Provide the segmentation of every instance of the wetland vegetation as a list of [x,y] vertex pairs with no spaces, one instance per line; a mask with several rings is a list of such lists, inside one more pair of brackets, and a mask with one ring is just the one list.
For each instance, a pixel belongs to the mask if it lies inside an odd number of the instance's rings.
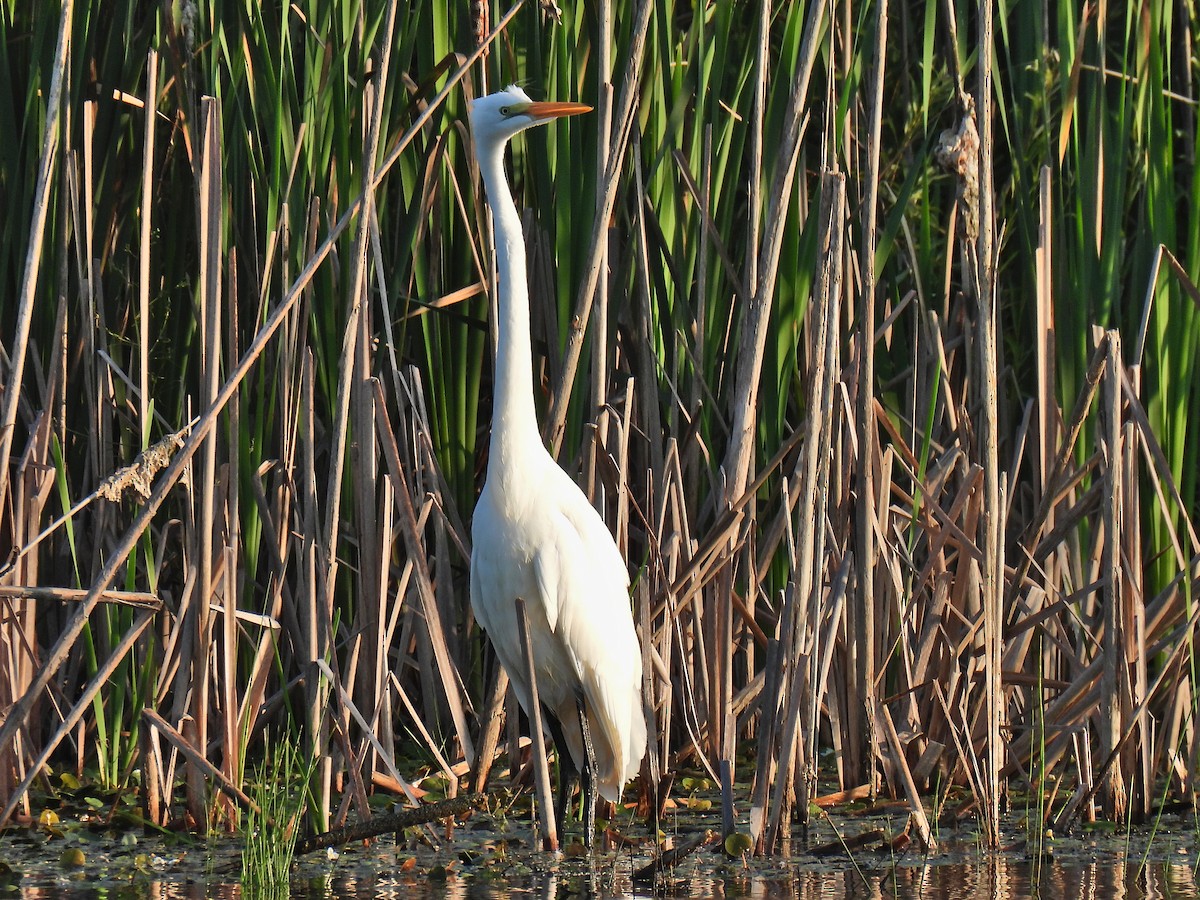
[[[1199,19],[1191,5],[942,0],[517,2],[66,0],[61,4],[0,3],[0,820],[5,855],[23,830],[66,852],[72,828],[193,835],[255,831],[253,808],[317,833],[387,808],[489,789],[494,799],[453,833],[502,816],[529,827],[530,753],[524,725],[467,601],[471,514],[489,450],[492,250],[464,115],[468,99],[514,81],[538,98],[589,102],[596,111],[517,140],[509,164],[528,243],[538,405],[547,443],[603,514],[629,564],[652,741],[621,829],[653,844],[653,822],[686,809],[689,830],[743,833],[748,866],[808,853],[830,820],[884,802],[922,860],[965,829],[981,852],[1077,840],[1108,824],[1120,836],[1173,836],[1146,859],[1195,861],[1200,513],[1200,169],[1196,164]],[[287,778],[264,767],[284,741],[294,753]],[[1144,879],[1132,853],[1102,877]]]

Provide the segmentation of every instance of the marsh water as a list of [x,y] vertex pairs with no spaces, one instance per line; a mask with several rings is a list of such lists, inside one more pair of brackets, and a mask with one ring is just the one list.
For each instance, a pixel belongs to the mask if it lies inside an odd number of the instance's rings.
[[[1067,838],[1039,839],[1032,849],[1014,823],[1010,839],[1000,853],[986,854],[971,829],[942,834],[938,852],[925,856],[912,849],[900,855],[882,845],[818,856],[810,851],[835,834],[832,823],[818,826],[805,844],[796,841],[789,859],[732,858],[719,849],[702,848],[652,882],[634,881],[633,872],[651,860],[649,852],[633,843],[586,857],[570,850],[557,856],[532,850],[532,833],[520,823],[481,823],[449,833],[407,832],[399,846],[393,837],[303,857],[296,862],[289,887],[270,895],[299,897],[520,898],[551,900],[591,896],[642,896],[702,898],[1021,898],[1197,898],[1198,839],[1192,817],[1167,817],[1153,828],[1081,833]],[[228,836],[203,842],[142,837],[114,828],[88,828],[51,836],[34,829],[13,829],[0,836],[0,896],[31,898],[108,897],[180,898],[266,896],[241,887],[240,841]],[[902,820],[838,822],[838,832],[849,838],[869,827],[898,830]]]

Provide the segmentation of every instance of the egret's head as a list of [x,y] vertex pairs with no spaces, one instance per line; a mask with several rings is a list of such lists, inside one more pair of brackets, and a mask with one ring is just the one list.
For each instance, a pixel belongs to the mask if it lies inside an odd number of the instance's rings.
[[592,108],[583,104],[566,102],[539,102],[531,100],[521,88],[513,85],[502,91],[476,99],[469,105],[469,115],[472,132],[477,143],[505,142],[519,132],[535,125],[544,123],[555,118],[587,112]]

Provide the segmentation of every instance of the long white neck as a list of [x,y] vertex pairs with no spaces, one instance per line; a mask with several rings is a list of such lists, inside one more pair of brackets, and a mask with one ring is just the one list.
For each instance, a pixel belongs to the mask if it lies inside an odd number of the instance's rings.
[[512,471],[515,465],[530,458],[532,449],[543,449],[537,423],[533,396],[532,365],[526,256],[520,221],[503,169],[504,144],[495,143],[478,149],[480,169],[493,215],[498,286],[498,343],[495,360],[493,423],[488,468],[488,478]]

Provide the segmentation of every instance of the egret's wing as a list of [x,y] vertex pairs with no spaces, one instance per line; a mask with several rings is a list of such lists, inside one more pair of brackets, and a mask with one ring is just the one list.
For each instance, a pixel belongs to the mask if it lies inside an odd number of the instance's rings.
[[646,746],[646,728],[641,702],[641,654],[630,609],[627,569],[605,524],[570,478],[551,462],[544,478],[524,498],[533,508],[517,509],[513,517],[500,516],[482,497],[476,511],[471,579],[472,604],[477,619],[488,633],[526,711],[530,693],[521,652],[514,602],[518,596],[526,599],[540,701],[560,722],[573,759],[582,767],[584,760],[576,703],[581,692],[586,702],[597,756],[597,778],[602,796],[616,800],[624,782],[635,775]]
[[564,580],[562,553],[559,540],[540,545],[533,559],[534,578],[537,585],[537,600],[543,609],[550,632],[556,632],[560,607],[563,601],[563,592],[562,588]]
[[[605,523],[572,483],[573,491],[560,493],[552,530],[541,545],[534,563],[546,610],[554,609],[555,635],[583,691],[592,722],[602,794],[614,800],[624,782],[635,774],[646,744],[645,722],[641,706],[641,653],[633,623],[628,594],[628,574]],[[569,742],[575,744],[575,729],[567,728]],[[574,718],[565,709],[559,720],[569,721]]]

